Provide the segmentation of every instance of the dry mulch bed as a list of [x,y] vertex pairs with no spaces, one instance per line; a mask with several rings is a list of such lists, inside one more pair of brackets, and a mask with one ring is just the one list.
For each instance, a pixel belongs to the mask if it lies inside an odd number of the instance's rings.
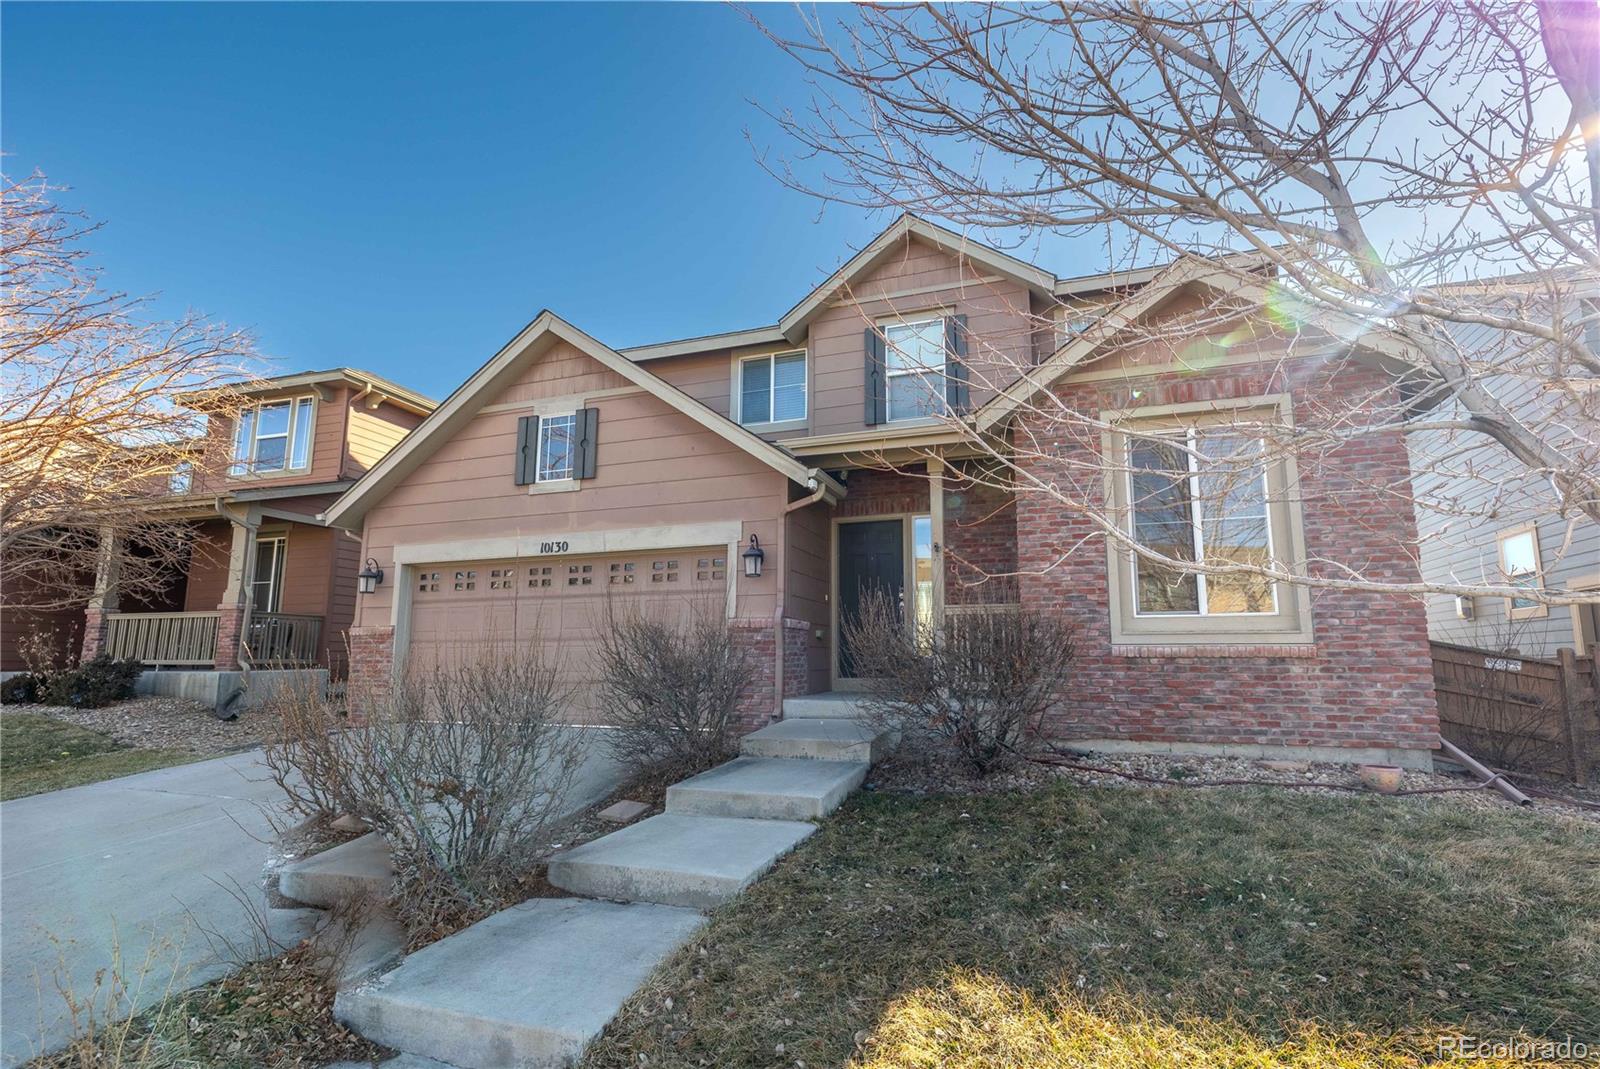
[[247,710],[231,721],[217,720],[208,706],[193,700],[168,697],[150,696],[134,698],[97,709],[79,709],[66,706],[22,705],[5,707],[7,712],[39,714],[109,736],[118,742],[134,748],[176,750],[196,755],[215,756],[258,747],[271,736],[277,721],[264,710]]

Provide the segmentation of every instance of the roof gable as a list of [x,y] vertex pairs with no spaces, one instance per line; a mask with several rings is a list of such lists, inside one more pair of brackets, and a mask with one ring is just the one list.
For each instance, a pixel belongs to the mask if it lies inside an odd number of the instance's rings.
[[873,271],[895,252],[901,242],[909,237],[915,237],[940,250],[976,263],[1004,277],[1012,279],[1045,296],[1052,294],[1056,284],[1056,277],[1050,272],[907,213],[902,216],[779,319],[778,330],[790,343],[797,343],[804,337],[807,326],[839,290]]
[[733,444],[801,486],[822,490],[835,499],[844,497],[844,489],[822,471],[807,467],[791,454],[727,419],[547,310],[534,319],[424,420],[419,426],[331,506],[322,517],[328,524],[353,529],[370,509],[473,418],[484,405],[517,379],[521,372],[563,341],[630,383],[655,396],[680,413]]
[[1366,361],[1397,375],[1416,371],[1417,356],[1396,333],[1373,325],[1359,317],[1301,301],[1289,307],[1292,299],[1272,290],[1271,280],[1215,262],[1184,260],[1165,269],[1157,277],[1115,305],[1087,329],[1064,343],[1047,359],[1018,378],[973,414],[974,427],[981,432],[992,430],[1026,404],[1035,394],[1094,360],[1102,347],[1129,327],[1157,311],[1192,287],[1237,299],[1244,306],[1285,308],[1298,322],[1345,341]]

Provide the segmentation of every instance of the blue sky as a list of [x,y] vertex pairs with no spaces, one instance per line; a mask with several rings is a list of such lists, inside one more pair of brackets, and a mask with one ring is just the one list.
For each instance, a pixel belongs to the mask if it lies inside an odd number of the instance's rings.
[[[290,370],[346,364],[368,368],[441,398],[542,307],[550,307],[614,347],[769,323],[893,217],[823,206],[761,172],[745,129],[766,145],[778,137],[751,102],[801,105],[809,94],[798,69],[735,10],[723,5],[5,4],[0,109],[9,174],[39,169],[71,190],[61,198],[108,223],[91,244],[109,284],[132,293],[160,293],[159,312],[171,316],[191,307],[257,334],[262,351]],[[789,8],[765,8],[763,18],[793,20]]]

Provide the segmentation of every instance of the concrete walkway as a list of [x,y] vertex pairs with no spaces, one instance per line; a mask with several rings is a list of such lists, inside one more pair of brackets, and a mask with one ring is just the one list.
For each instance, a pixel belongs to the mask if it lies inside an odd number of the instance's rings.
[[[230,966],[217,961],[201,928],[247,944],[254,927],[230,891],[240,886],[259,904],[265,903],[259,886],[271,834],[267,812],[282,797],[255,750],[247,753],[0,803],[0,1069],[10,1069],[43,1050],[58,1048],[71,1034],[63,999],[55,988],[58,974],[82,995],[92,987],[95,971],[110,964],[114,945],[120,943],[124,968],[134,972],[155,946],[154,968],[138,1001],[141,1007],[158,1001],[167,982],[176,972],[185,988],[225,974]],[[597,731],[567,799],[568,813],[587,806],[613,791],[622,771],[608,756]]]
[[235,882],[256,894],[270,830],[266,810],[282,797],[255,751],[0,803],[0,952],[4,965],[0,988],[0,1064],[9,1069],[45,1049],[55,1049],[71,1035],[57,977],[81,994],[92,989],[95,971],[110,964],[114,945],[119,943],[125,967],[134,972],[157,947],[141,1003],[155,1002],[175,969],[189,985],[223,974],[197,924],[242,941],[250,936],[248,917],[229,892]]
[[[558,854],[547,865],[548,882],[580,898],[536,898],[502,911],[403,959],[396,968],[338,992],[334,1014],[361,1035],[410,1055],[465,1069],[563,1069],[573,1064],[653,969],[705,924],[702,912],[734,898],[817,828],[813,820],[827,815],[863,782],[872,758],[889,744],[888,733],[842,718],[789,720],[754,732],[743,740],[744,756],[669,788],[665,812]],[[285,890],[298,879],[311,895],[321,896],[318,882],[338,880],[308,860],[284,876]]]

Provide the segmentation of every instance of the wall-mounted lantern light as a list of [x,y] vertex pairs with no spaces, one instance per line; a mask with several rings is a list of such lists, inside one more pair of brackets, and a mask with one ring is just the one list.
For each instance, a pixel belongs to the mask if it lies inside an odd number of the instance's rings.
[[749,546],[742,554],[746,577],[755,578],[761,575],[765,552],[761,548],[757,535],[751,534],[749,541]]
[[361,594],[369,594],[374,592],[378,584],[382,582],[384,572],[373,558],[369,557],[366,561],[363,570],[357,574],[358,584],[358,589]]

